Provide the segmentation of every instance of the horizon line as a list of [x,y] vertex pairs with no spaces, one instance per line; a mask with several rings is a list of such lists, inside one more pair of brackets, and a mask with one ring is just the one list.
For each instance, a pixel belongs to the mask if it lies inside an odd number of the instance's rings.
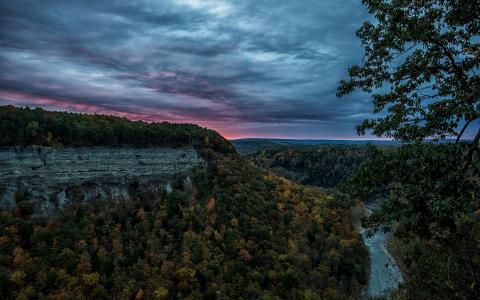
[[226,139],[230,141],[241,140],[286,140],[307,141],[396,141],[393,139],[371,138],[364,139],[346,138],[289,138],[281,137],[283,138],[269,137],[244,137],[240,138],[228,138]]
[[[376,141],[395,142],[402,143],[401,141],[393,139],[379,138],[354,139],[344,138],[282,138],[260,137],[246,137],[244,138],[228,138],[226,139],[230,141],[247,140],[280,140],[303,141]],[[464,141],[468,141],[473,139],[471,138],[462,138],[459,140]],[[456,140],[456,138],[446,138],[444,139],[440,139],[446,141],[452,140]],[[432,138],[428,139],[424,139],[427,140],[435,140]]]

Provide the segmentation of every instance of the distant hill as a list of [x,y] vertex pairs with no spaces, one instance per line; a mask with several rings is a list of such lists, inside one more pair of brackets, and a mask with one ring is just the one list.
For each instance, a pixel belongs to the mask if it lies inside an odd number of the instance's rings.
[[321,140],[305,139],[280,139],[258,138],[244,138],[242,139],[235,139],[230,141],[237,149],[242,155],[247,154],[261,150],[265,149],[282,147],[289,146],[307,146],[330,145],[364,145],[368,144],[379,145],[399,145],[400,143],[396,141],[388,140],[327,140],[319,139]]
[[[297,145],[271,147],[248,153],[245,154],[245,157],[261,168],[302,184],[331,188],[342,182],[349,176],[358,169],[362,162],[368,158],[369,154],[369,147],[362,145],[328,145],[325,144],[313,146]],[[385,145],[381,147],[386,150],[393,147]]]

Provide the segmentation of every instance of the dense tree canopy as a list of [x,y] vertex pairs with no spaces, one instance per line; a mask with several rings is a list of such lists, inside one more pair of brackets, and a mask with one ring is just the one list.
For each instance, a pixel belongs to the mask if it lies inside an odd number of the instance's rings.
[[306,299],[357,299],[368,279],[368,253],[362,242],[360,234],[354,230],[348,218],[348,203],[339,195],[328,194],[317,189],[307,188],[270,175],[243,161],[224,156],[213,160],[208,171],[196,174],[191,189],[186,189],[180,179],[171,192],[154,192],[135,186],[131,191],[131,200],[105,199],[83,205],[81,198],[50,219],[46,220],[31,216],[31,212],[25,205],[13,211],[0,213],[0,293],[6,299],[49,298],[96,299]]
[[234,147],[215,131],[190,124],[174,124],[166,122],[160,123],[149,123],[138,121],[134,122],[125,118],[103,115],[93,115],[74,113],[46,111],[40,108],[33,109],[10,106],[0,106],[0,146],[25,146],[34,145],[60,147],[67,146],[79,147],[98,146],[122,146],[145,147],[150,146],[179,147],[192,146],[199,150],[201,154],[206,155],[215,152],[227,154],[236,153]]
[[[372,154],[354,175],[350,177],[344,189],[354,198],[369,201],[376,201],[379,208],[368,218],[364,220],[364,226],[376,229],[395,230],[395,237],[390,248],[399,261],[402,268],[407,277],[404,285],[407,299],[477,299],[480,295],[480,233],[480,187],[477,177],[464,172],[461,162],[468,144],[411,144],[391,150],[371,148]],[[471,168],[477,175],[480,168],[480,163],[476,160]]]
[[[429,237],[439,232],[432,231],[430,225],[435,222],[446,231],[456,231],[455,221],[458,217],[471,215],[480,208],[480,202],[478,198],[480,191],[476,178],[464,173],[460,161],[467,145],[437,144],[413,144],[400,147],[395,150],[370,147],[371,154],[368,159],[356,173],[348,179],[349,193],[356,198],[368,200],[382,199],[381,204],[382,209],[373,214],[369,221],[371,226],[375,227],[401,221],[408,225],[412,231],[423,237]],[[473,168],[480,171],[480,164],[476,163]]]
[[67,193],[74,193],[73,201],[48,218],[35,215],[30,202],[32,195],[16,193],[17,207],[11,211],[0,212],[0,295],[6,299],[181,299],[349,299],[358,297],[368,279],[368,254],[359,234],[352,226],[348,210],[350,203],[342,194],[327,193],[319,189],[308,188],[268,174],[239,157],[229,142],[215,132],[192,125],[166,124],[150,124],[106,116],[48,112],[40,109],[19,109],[11,106],[0,108],[0,146],[17,146],[40,145],[57,147],[68,146],[142,146],[195,147],[207,158],[208,167],[193,174],[191,184],[186,184],[184,178],[175,178],[171,192],[159,185],[152,189],[137,183],[131,185],[128,198],[102,198],[86,201],[80,186],[69,187]]
[[269,148],[249,154],[246,157],[252,161],[258,166],[279,175],[302,184],[329,188],[333,187],[342,182],[355,171],[367,157],[369,152],[366,146],[324,145],[320,146],[278,146]]

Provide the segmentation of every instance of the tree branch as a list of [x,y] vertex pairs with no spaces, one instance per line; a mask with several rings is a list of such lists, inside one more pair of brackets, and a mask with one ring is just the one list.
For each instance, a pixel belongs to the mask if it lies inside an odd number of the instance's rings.
[[476,151],[480,153],[480,148],[478,147],[480,139],[480,129],[479,129],[474,139],[473,144],[469,151],[467,155],[467,159],[463,169],[464,174],[468,169],[473,160],[473,156]]
[[470,123],[479,118],[480,117],[477,117],[470,119],[467,121],[458,135],[456,139],[455,144],[459,144],[458,143],[461,137],[462,136],[469,125]]

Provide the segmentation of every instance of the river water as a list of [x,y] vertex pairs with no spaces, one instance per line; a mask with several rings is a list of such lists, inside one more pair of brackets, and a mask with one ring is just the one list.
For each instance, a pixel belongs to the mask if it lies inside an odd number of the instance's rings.
[[[371,260],[371,273],[367,293],[368,296],[379,296],[387,294],[389,290],[396,289],[403,280],[403,276],[394,259],[387,250],[386,244],[391,237],[391,233],[384,233],[383,231],[379,231],[369,237],[366,233],[365,229],[360,227],[360,231],[363,236],[365,244],[369,249]],[[366,215],[370,213],[373,206],[372,204],[365,204]]]

